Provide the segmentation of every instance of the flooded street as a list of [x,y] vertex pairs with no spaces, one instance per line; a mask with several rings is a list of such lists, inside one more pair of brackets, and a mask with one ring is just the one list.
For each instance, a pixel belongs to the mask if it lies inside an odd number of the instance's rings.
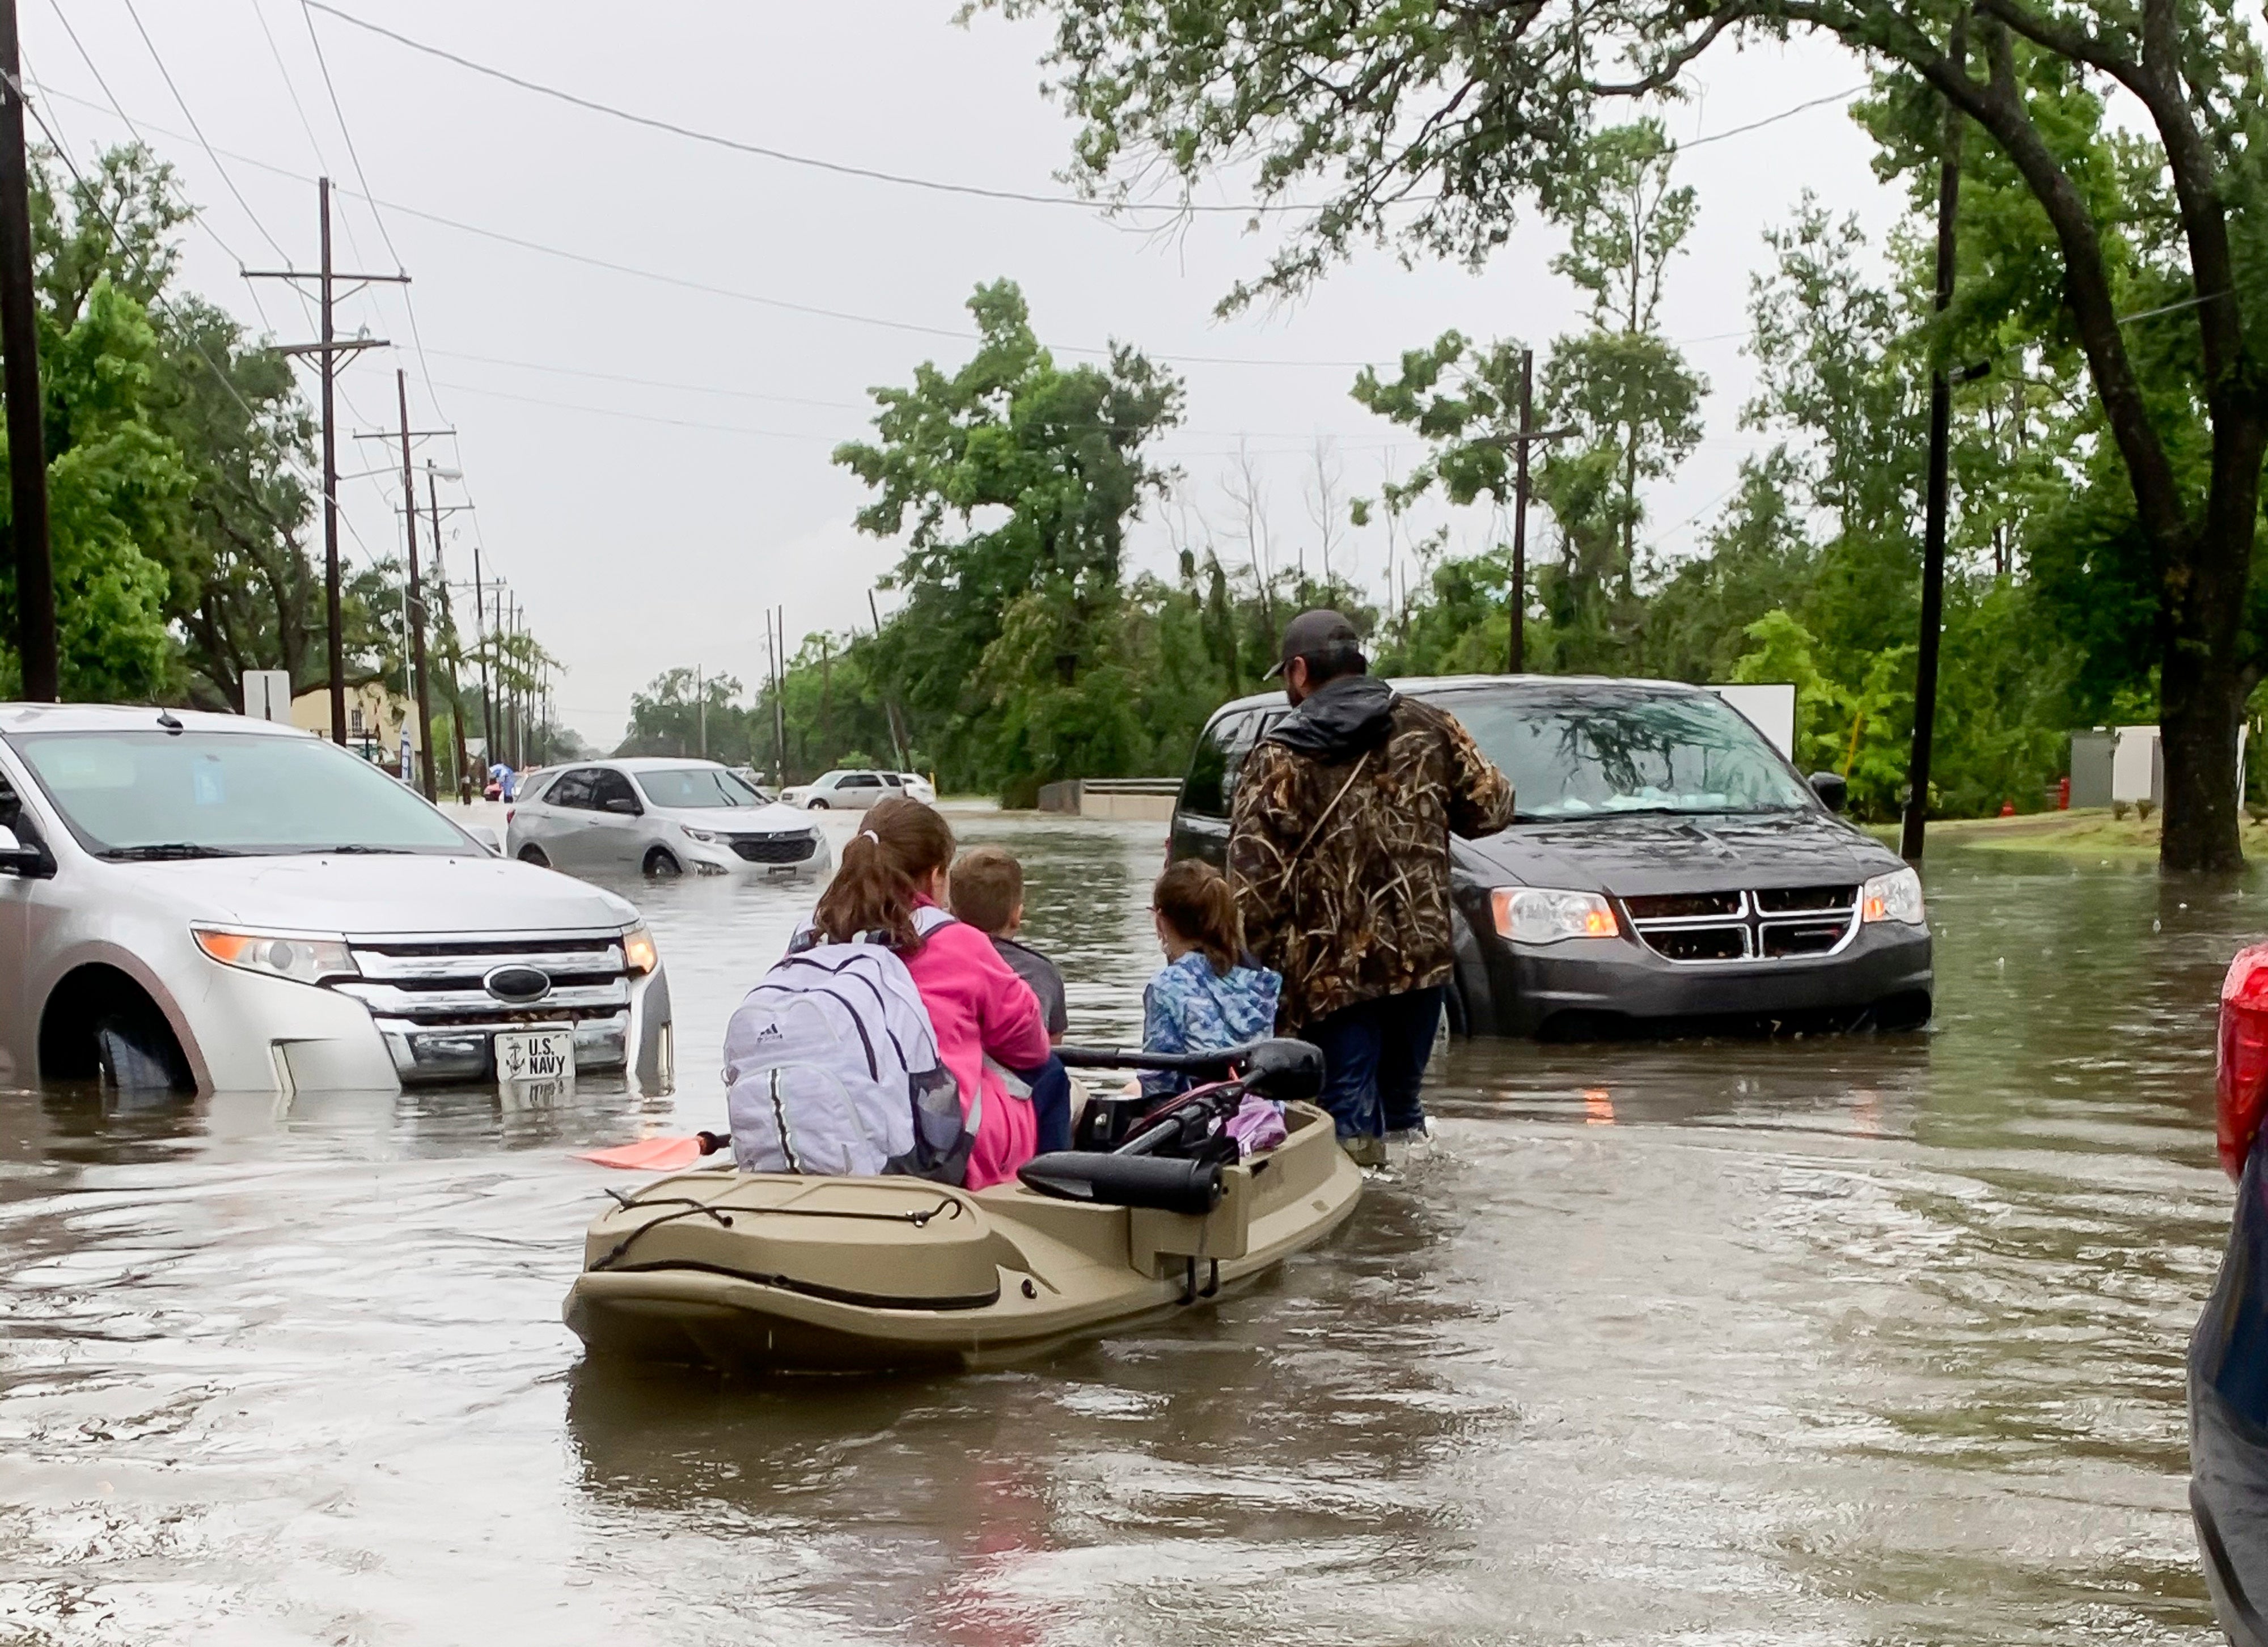
[[[811,901],[811,889],[696,880],[621,887],[647,911],[673,984],[680,1092],[666,1100],[591,1085],[536,1108],[482,1092],[221,1098],[119,1109],[78,1092],[0,1095],[0,1643],[691,1643],[2201,1642],[2213,1638],[2186,1512],[2181,1354],[2217,1261],[2232,1193],[2213,1158],[2212,1007],[2221,968],[2268,921],[2268,896],[2045,858],[1939,849],[1929,871],[1940,1011],[1926,1036],[1608,1048],[1456,1043],[1435,1069],[1436,1151],[1373,1185],[1346,1230],[1256,1291],[1158,1327],[982,1377],[748,1385],[588,1370],[557,1312],[603,1185],[633,1182],[571,1158],[574,1148],[721,1123],[715,1055],[726,1016]],[[1014,846],[1032,881],[1027,933],[1068,977],[1073,1040],[1130,1037],[1155,953],[1145,904],[1163,827],[962,815],[961,837]]]

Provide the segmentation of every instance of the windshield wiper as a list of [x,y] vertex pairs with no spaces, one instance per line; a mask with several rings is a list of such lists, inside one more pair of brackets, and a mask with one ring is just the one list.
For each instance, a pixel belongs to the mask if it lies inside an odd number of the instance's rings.
[[155,861],[244,857],[242,852],[191,842],[168,842],[146,844],[109,849],[99,853],[99,857],[111,861]]
[[325,847],[299,849],[299,855],[410,855],[412,849],[361,843],[348,843]]

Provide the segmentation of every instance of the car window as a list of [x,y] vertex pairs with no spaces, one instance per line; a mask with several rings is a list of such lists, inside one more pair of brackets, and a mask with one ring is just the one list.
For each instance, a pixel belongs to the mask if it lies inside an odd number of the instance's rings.
[[652,805],[662,807],[701,809],[755,807],[764,804],[761,797],[735,774],[718,768],[695,768],[638,772],[636,783]]
[[150,731],[19,734],[11,742],[78,841],[93,854],[153,857],[321,852],[348,848],[378,851],[468,853],[477,849],[461,832],[387,773],[322,739],[275,734]]
[[1226,818],[1233,796],[1235,776],[1256,739],[1263,717],[1260,710],[1244,710],[1224,716],[1199,737],[1182,789],[1180,803],[1182,812],[1197,816]]
[[541,797],[542,804],[554,807],[571,809],[591,809],[594,805],[592,784],[596,775],[593,769],[581,768],[566,772],[556,778]]
[[556,770],[522,777],[518,787],[518,800],[522,804],[541,799],[561,775]]
[[1599,686],[1576,698],[1563,691],[1478,690],[1441,695],[1438,702],[1459,718],[1481,748],[1513,781],[1521,818],[1570,818],[1635,812],[1683,813],[1801,810],[1815,805],[1808,787],[1750,722],[1713,695]]
[[848,775],[837,787],[869,789],[880,787],[881,780],[873,772],[863,772]]
[[637,805],[637,798],[627,777],[620,772],[609,769],[598,769],[593,773],[592,782],[593,805],[602,810],[616,800],[626,800]]

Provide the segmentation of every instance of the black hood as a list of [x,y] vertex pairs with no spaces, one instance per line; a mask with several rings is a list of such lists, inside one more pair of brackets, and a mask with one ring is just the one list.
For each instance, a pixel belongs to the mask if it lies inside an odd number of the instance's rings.
[[1391,731],[1391,712],[1397,695],[1386,682],[1362,674],[1332,680],[1314,692],[1269,732],[1263,739],[1332,765],[1349,760],[1381,744]]
[[1627,814],[1524,821],[1484,841],[1454,842],[1454,858],[1462,873],[1491,885],[1506,882],[1626,895],[1858,882],[1900,866],[1898,858],[1877,842],[1823,811],[1803,808],[1763,813]]

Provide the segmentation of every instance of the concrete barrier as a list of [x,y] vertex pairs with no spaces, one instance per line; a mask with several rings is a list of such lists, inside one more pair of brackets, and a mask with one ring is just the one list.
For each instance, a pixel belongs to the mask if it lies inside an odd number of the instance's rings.
[[1180,789],[1179,780],[1169,778],[1101,778],[1065,781],[1042,786],[1037,799],[1041,810],[1090,818],[1152,821],[1170,820]]

